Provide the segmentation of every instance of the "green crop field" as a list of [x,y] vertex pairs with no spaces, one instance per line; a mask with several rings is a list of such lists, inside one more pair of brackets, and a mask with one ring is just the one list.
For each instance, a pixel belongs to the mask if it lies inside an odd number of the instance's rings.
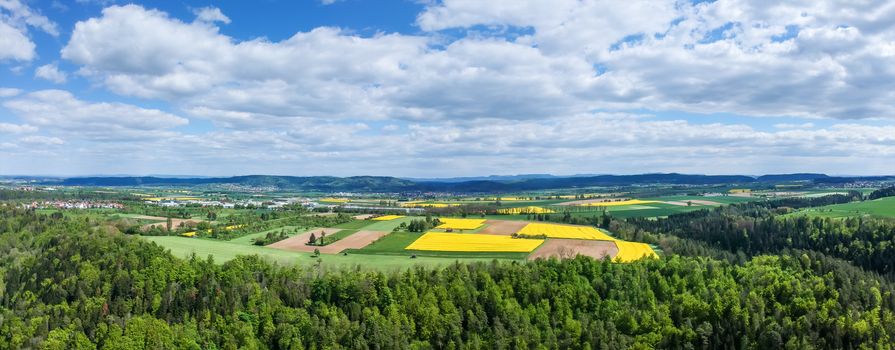
[[298,264],[308,266],[315,265],[320,258],[322,267],[329,269],[359,267],[378,270],[395,270],[404,269],[410,265],[442,266],[458,262],[468,262],[491,261],[495,259],[486,257],[474,258],[420,257],[413,259],[407,256],[383,255],[360,255],[356,254],[340,255],[333,255],[323,254],[316,258],[310,253],[294,252],[264,247],[221,241],[206,240],[173,236],[149,236],[144,238],[170,250],[173,255],[186,258],[194,253],[199,257],[204,258],[211,255],[218,264],[231,260],[240,255],[257,255],[274,262],[284,265]]
[[362,220],[353,220],[346,223],[344,223],[333,226],[333,228],[351,229],[355,230],[363,228],[370,225],[376,221]]
[[815,208],[811,208],[798,211],[788,215],[806,215],[820,217],[839,218],[861,216],[886,217],[891,218],[895,217],[895,197],[888,197],[875,200],[832,205]]
[[325,240],[325,244],[324,242],[323,245],[328,245],[338,241],[348,236],[358,232],[360,230],[354,229],[343,229],[330,235],[326,235],[325,238],[318,237],[318,244],[322,244],[319,241],[321,238]]
[[371,225],[364,226],[364,230],[379,231],[392,231],[402,223],[407,223],[409,224],[411,220],[416,219],[424,219],[424,217],[418,216],[411,216],[392,220],[384,221],[374,221]]
[[253,245],[255,238],[260,238],[265,237],[268,233],[273,232],[278,232],[284,229],[288,235],[292,236],[295,234],[304,232],[308,230],[308,227],[288,226],[285,226],[277,228],[255,233],[250,234],[233,239],[227,242],[244,245]]

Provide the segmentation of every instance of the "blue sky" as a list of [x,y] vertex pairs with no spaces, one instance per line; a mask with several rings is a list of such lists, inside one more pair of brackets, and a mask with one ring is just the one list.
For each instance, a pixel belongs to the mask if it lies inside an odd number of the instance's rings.
[[162,174],[239,175],[243,174],[445,176],[534,173],[553,174],[675,172],[719,174],[754,174],[809,171],[836,174],[895,174],[895,22],[895,11],[885,0],[846,4],[829,1],[754,2],[746,1],[491,1],[158,1],[151,2],[0,0],[0,174]]

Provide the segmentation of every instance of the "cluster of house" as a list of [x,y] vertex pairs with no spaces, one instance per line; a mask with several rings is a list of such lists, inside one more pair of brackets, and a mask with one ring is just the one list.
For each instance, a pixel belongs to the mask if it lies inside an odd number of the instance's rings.
[[44,209],[48,208],[65,209],[92,209],[96,208],[119,209],[123,209],[124,205],[116,202],[102,201],[95,201],[71,200],[67,201],[59,200],[53,201],[36,201],[24,204],[24,207],[30,209]]
[[195,199],[185,199],[169,198],[156,201],[144,201],[147,203],[167,207],[177,207],[187,205],[196,205],[204,207],[231,208],[243,207],[270,208],[280,208],[284,206],[296,203],[300,203],[304,206],[310,206],[314,203],[305,198],[286,198],[263,201],[253,199],[229,201]]

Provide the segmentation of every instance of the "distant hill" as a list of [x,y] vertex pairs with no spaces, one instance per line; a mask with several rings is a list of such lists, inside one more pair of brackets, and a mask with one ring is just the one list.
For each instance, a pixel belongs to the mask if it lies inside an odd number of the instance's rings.
[[69,186],[163,186],[180,185],[186,186],[195,185],[220,184],[229,184],[259,187],[270,186],[285,189],[332,192],[337,191],[356,191],[371,192],[382,191],[389,192],[400,191],[415,186],[414,182],[391,177],[362,176],[350,177],[315,176],[307,177],[253,175],[221,178],[171,178],[149,177],[97,177],[69,178],[62,180],[59,184]]
[[830,178],[829,176],[824,174],[806,173],[796,173],[794,174],[775,174],[759,176],[757,179],[760,182],[780,182],[803,181],[812,181],[818,179]]
[[382,176],[358,176],[350,177],[312,176],[306,177],[257,175],[209,178],[173,178],[146,176],[142,177],[81,177],[47,180],[45,184],[73,186],[185,186],[219,184],[229,184],[258,187],[274,187],[287,190],[331,192],[458,192],[478,193],[522,191],[612,186],[668,184],[673,185],[707,185],[730,184],[773,183],[799,181],[813,181],[817,183],[844,183],[856,181],[877,181],[895,178],[886,176],[868,177],[832,177],[822,174],[779,174],[756,177],[739,175],[702,175],[667,173],[656,174],[571,176],[567,177],[547,175],[489,176],[484,179],[471,177],[472,180],[446,179],[413,180]]

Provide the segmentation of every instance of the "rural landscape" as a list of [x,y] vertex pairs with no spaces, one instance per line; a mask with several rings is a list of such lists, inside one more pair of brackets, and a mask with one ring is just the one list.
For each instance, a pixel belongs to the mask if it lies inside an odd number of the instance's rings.
[[595,0],[282,0],[242,1],[0,0],[0,350],[93,350],[578,349],[895,350],[895,37],[895,1]]

